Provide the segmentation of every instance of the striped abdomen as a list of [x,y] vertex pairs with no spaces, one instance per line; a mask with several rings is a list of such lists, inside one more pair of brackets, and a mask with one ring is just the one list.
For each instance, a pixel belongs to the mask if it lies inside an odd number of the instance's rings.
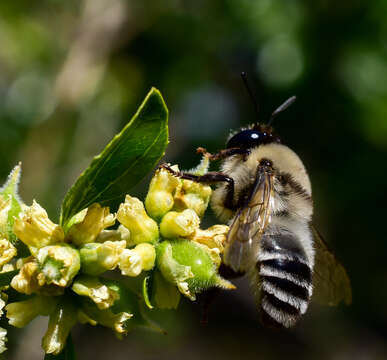
[[262,238],[258,258],[257,267],[261,284],[260,299],[260,303],[261,317],[264,325],[279,327],[292,327],[306,311],[312,294],[312,270],[309,265],[307,257],[303,248],[298,240],[292,233],[286,232],[279,232],[278,234],[270,235],[264,235]]

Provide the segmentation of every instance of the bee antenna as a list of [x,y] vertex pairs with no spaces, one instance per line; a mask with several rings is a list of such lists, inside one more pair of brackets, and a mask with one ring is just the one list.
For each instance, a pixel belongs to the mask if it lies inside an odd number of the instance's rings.
[[246,72],[242,72],[241,75],[242,79],[251,99],[253,103],[254,107],[258,119],[259,107],[259,106],[255,96],[252,91],[248,83],[247,77],[247,73]]
[[267,125],[270,126],[276,116],[285,110],[290,106],[296,101],[296,96],[293,96],[288,99],[282,104],[272,113]]

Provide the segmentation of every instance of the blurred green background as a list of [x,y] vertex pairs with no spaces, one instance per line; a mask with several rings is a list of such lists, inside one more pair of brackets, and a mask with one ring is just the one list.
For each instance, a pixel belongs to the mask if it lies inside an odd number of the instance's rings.
[[[300,0],[163,0],[66,0],[17,1],[1,0],[0,5],[0,176],[3,180],[18,161],[23,161],[21,195],[28,205],[34,197],[48,210],[51,218],[58,219],[60,201],[78,175],[130,118],[152,85],[161,90],[170,111],[170,141],[165,160],[189,168],[197,164],[196,146],[205,146],[210,152],[221,148],[230,130],[255,121],[253,107],[240,79],[240,71],[246,71],[259,98],[261,120],[266,120],[273,109],[291,95],[297,95],[298,101],[274,123],[283,140],[300,155],[309,171],[313,186],[315,206],[315,222],[347,268],[353,284],[353,303],[352,307],[326,308],[313,306],[298,327],[288,332],[274,332],[261,328],[253,300],[244,281],[238,281],[238,290],[218,298],[210,313],[210,321],[207,327],[200,327],[200,305],[185,300],[177,311],[163,314],[167,337],[138,330],[120,342],[107,329],[78,326],[73,333],[79,359],[131,358],[136,359],[236,359],[241,358],[276,359],[385,359],[387,355],[387,243],[385,233],[385,210],[387,162],[387,2],[383,0],[366,1]],[[45,330],[47,318],[33,321],[25,331],[10,330],[10,350],[4,355],[8,359],[41,359],[40,339]],[[141,196],[146,192],[147,179],[131,194]],[[210,214],[206,222],[214,223]]]

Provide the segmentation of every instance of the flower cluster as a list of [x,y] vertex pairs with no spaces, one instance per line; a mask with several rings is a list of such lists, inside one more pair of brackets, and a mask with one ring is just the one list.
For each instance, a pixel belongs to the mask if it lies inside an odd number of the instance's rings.
[[[110,327],[120,337],[136,326],[145,325],[155,328],[148,316],[151,308],[177,308],[181,295],[195,301],[196,294],[215,286],[233,290],[234,285],[217,275],[228,227],[224,225],[216,225],[206,229],[200,229],[201,218],[207,207],[212,192],[209,186],[178,178],[163,168],[159,168],[153,177],[144,203],[128,194],[115,213],[111,213],[109,208],[94,203],[71,218],[65,228],[51,221],[47,213],[35,200],[30,207],[20,203],[16,217],[12,206],[13,196],[0,195],[0,270],[12,276],[8,286],[3,287],[0,299],[0,314],[5,309],[9,324],[18,327],[23,327],[38,315],[49,316],[48,328],[41,345],[46,353],[58,354],[62,351],[71,328],[77,322]],[[207,171],[209,160],[205,157],[194,173],[201,174]],[[0,328],[0,349],[5,349],[6,331]],[[6,291],[9,287],[18,293],[17,301],[7,297]],[[19,253],[19,247],[12,243],[9,233],[13,236],[18,244],[24,246],[26,255]],[[142,287],[136,287],[137,282],[130,280],[135,277],[142,280]],[[118,272],[128,280],[123,281],[112,275]]]

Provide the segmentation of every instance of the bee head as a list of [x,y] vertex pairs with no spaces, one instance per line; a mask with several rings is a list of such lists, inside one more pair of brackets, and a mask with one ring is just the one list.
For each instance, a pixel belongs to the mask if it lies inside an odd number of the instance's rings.
[[246,129],[242,129],[236,133],[232,134],[228,140],[225,148],[236,148],[247,149],[257,147],[262,144],[266,144],[274,142],[280,143],[280,138],[274,134],[271,126],[266,125],[257,123]]

